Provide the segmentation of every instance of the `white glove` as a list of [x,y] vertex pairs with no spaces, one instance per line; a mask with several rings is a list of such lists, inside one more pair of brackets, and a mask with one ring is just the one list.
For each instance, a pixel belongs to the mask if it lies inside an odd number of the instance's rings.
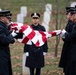
[[46,52],[43,52],[43,55],[46,55]]
[[29,56],[29,52],[26,52],[25,55],[28,56]]
[[61,34],[61,30],[55,30],[56,34],[57,35]]
[[16,35],[15,30],[13,30],[11,34],[14,38],[17,34]]
[[60,37],[64,39],[65,37],[65,33],[66,33],[65,29],[63,29],[60,35]]

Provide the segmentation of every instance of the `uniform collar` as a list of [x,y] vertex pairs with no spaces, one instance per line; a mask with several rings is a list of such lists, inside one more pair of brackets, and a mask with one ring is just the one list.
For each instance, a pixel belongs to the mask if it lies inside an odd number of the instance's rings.
[[40,24],[36,25],[32,24],[33,27],[38,27],[39,25]]

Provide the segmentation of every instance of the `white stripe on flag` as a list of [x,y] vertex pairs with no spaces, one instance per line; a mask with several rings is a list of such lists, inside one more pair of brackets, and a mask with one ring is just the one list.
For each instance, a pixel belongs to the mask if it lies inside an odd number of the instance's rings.
[[28,28],[23,32],[27,37],[32,31],[32,30],[29,25]]

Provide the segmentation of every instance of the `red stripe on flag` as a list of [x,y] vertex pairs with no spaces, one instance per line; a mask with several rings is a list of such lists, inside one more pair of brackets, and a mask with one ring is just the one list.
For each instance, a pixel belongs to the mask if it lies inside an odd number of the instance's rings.
[[39,47],[39,43],[40,44],[38,40],[35,45],[38,47]]
[[23,25],[22,27],[21,25],[21,31],[19,32],[23,32],[29,27],[27,25]]
[[26,37],[25,37],[22,42],[23,43],[25,44],[30,40]]
[[32,40],[36,33],[32,30],[31,32],[27,37],[31,40]]
[[39,32],[42,36],[42,41],[45,42],[47,40],[46,35],[43,31],[39,31]]
[[50,32],[48,33],[52,35],[52,36],[56,36],[56,32]]
[[12,26],[18,26],[18,24],[17,23],[13,23]]
[[[14,26],[18,26],[18,24],[17,23],[12,23],[14,24],[11,24],[10,30],[16,30],[14,31],[19,30]],[[13,27],[14,27],[14,28],[13,29]]]

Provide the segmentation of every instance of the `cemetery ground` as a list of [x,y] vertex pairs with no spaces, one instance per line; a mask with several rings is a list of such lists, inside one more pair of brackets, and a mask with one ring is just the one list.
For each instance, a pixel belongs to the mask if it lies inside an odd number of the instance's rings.
[[[58,56],[56,57],[54,57],[55,49],[55,38],[57,37],[52,37],[48,39],[48,43],[49,49],[47,55],[45,57],[45,66],[46,67],[42,68],[42,73],[41,71],[42,74],[40,75],[63,75],[62,69],[58,67],[58,65],[60,57],[62,45],[62,42],[60,38],[60,42],[58,48]],[[24,52],[23,51],[23,44],[22,44],[18,42],[17,42],[12,45],[10,45],[11,51],[12,67],[13,69],[13,74],[16,75],[22,75],[22,56]],[[31,62],[30,61],[30,63],[31,63]]]

